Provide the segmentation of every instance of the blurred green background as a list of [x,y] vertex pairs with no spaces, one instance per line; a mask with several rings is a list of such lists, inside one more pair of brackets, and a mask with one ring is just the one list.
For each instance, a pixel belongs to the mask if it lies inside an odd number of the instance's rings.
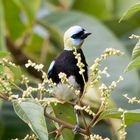
[[[130,96],[140,97],[140,81],[139,70],[134,70],[130,72],[126,73],[123,72],[130,60],[132,50],[136,41],[127,39],[131,34],[135,34],[140,35],[140,12],[138,12],[124,20],[119,23],[119,20],[125,11],[135,3],[139,2],[139,0],[0,0],[0,51],[5,53],[6,52],[10,53],[9,59],[22,66],[22,71],[33,79],[37,80],[36,78],[37,76],[27,72],[23,66],[27,61],[23,56],[31,59],[38,63],[44,63],[46,72],[50,63],[63,49],[63,32],[68,28],[73,25],[79,25],[93,33],[86,41],[83,46],[83,49],[87,59],[89,66],[93,63],[95,58],[99,56],[105,49],[111,47],[119,49],[126,53],[121,57],[115,57],[110,59],[102,65],[106,65],[109,69],[110,76],[108,79],[104,79],[104,82],[109,84],[111,81],[116,80],[119,75],[123,75],[124,80],[114,92],[111,97],[118,107],[121,107],[127,109],[133,109],[140,108],[140,105],[132,105],[128,104],[126,99],[122,95],[126,93]],[[16,116],[10,103],[0,100],[0,140],[7,140],[18,137],[20,139],[24,137],[29,130],[28,126],[25,124]],[[127,136],[127,140],[139,140],[140,136],[139,129],[140,131],[140,124],[134,124],[127,128],[128,135]],[[99,132],[106,137],[109,133],[105,131],[104,126],[102,126]]]

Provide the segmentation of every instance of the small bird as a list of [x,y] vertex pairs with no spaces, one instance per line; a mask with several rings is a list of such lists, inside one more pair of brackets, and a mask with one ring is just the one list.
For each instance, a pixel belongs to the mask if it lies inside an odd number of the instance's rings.
[[85,65],[84,68],[85,72],[84,73],[83,72],[86,83],[88,80],[88,70],[86,61],[82,50],[81,47],[84,41],[91,33],[86,32],[86,30],[79,26],[71,26],[64,34],[64,49],[60,55],[50,64],[48,71],[48,78],[51,78],[53,82],[57,84],[56,88],[54,90],[54,94],[58,99],[65,100],[72,100],[74,97],[75,99],[74,95],[66,85],[61,83],[61,81],[58,75],[61,72],[65,73],[67,76],[69,83],[73,85],[76,89],[80,90],[81,93],[81,95],[84,89],[84,81],[82,77],[83,76],[79,74],[79,69],[77,65],[77,59],[76,59],[74,54],[73,53],[75,48],[77,49],[77,53],[80,53],[81,57],[81,62]]
[[56,87],[53,90],[54,96],[61,100],[75,100],[76,97],[74,93],[69,89],[67,85],[61,83],[61,81],[58,75],[61,72],[65,73],[69,82],[75,89],[80,90],[81,95],[82,95],[84,88],[84,81],[82,76],[79,72],[80,69],[79,68],[77,65],[77,58],[76,60],[74,53],[73,55],[74,49],[74,47],[77,51],[77,53],[80,53],[81,57],[81,61],[84,65],[84,73],[83,73],[85,81],[87,82],[88,80],[88,72],[87,63],[81,47],[84,41],[91,33],[89,33],[84,29],[80,26],[76,25],[69,28],[64,34],[64,49],[60,55],[53,61],[52,62],[48,70],[48,78],[51,78],[54,83],[56,83]]

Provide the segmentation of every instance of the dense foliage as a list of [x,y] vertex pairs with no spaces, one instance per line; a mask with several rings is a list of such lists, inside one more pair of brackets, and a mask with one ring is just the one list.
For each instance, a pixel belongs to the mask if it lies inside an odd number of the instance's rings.
[[[13,138],[26,139],[34,139],[38,138],[42,140],[58,138],[66,140],[79,139],[84,135],[89,136],[93,140],[102,138],[94,134],[98,134],[104,138],[117,139],[138,140],[140,135],[139,132],[140,126],[138,123],[140,120],[139,97],[139,70],[128,71],[140,66],[140,38],[139,34],[140,16],[140,5],[139,0],[128,0],[124,1],[120,0],[66,0],[10,0],[0,0],[0,97],[3,99],[0,99],[0,139],[4,140]],[[80,25],[94,34],[85,41],[83,49],[90,69],[90,81],[88,84],[89,90],[86,89],[83,105],[74,106],[69,103],[64,103],[54,98],[45,97],[50,92],[45,85],[46,83],[53,84],[47,79],[46,72],[50,63],[63,49],[63,32],[72,25]],[[78,108],[84,113],[84,117],[93,135],[89,134],[81,118],[81,123],[82,129],[80,134],[74,135],[72,130],[75,123],[75,115],[74,108]],[[129,40],[130,34],[137,34],[130,36],[135,40]],[[66,81],[65,76],[61,75],[62,80]],[[45,108],[48,112],[43,112]],[[113,55],[121,55],[118,57]]]

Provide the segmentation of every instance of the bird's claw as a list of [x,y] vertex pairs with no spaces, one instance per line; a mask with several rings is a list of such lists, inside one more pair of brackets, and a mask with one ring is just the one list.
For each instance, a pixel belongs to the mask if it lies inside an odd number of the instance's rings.
[[80,126],[77,124],[76,124],[74,129],[73,130],[74,134],[78,134],[80,131]]

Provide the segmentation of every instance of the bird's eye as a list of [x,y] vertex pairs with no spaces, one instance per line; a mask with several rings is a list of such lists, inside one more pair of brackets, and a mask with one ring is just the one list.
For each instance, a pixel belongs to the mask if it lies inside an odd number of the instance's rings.
[[75,39],[79,39],[84,33],[84,30],[81,31],[71,36],[71,38]]

